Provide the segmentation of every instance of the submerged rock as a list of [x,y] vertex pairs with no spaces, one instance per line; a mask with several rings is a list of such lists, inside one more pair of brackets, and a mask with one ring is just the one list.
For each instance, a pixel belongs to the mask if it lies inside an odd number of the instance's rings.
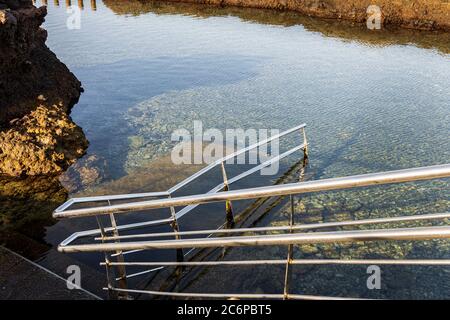
[[108,176],[107,170],[104,169],[107,168],[107,164],[106,160],[94,154],[85,157],[79,161],[69,168],[64,174],[59,177],[59,179],[62,184],[67,190],[69,192],[74,193],[87,188],[93,187],[104,181]]
[[62,172],[84,154],[88,143],[81,129],[73,123],[68,114],[72,106],[77,102],[82,90],[81,84],[62,62],[61,63],[45,44],[47,33],[41,26],[47,13],[46,7],[35,8],[30,0],[0,0],[0,166],[0,173],[12,176],[38,175]]

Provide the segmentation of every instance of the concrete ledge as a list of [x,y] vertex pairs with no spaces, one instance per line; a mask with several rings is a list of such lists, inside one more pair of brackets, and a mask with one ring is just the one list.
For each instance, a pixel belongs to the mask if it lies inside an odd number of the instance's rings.
[[79,289],[69,290],[66,285],[66,280],[58,275],[6,248],[0,246],[0,299],[5,300],[100,300],[101,298],[83,289]]

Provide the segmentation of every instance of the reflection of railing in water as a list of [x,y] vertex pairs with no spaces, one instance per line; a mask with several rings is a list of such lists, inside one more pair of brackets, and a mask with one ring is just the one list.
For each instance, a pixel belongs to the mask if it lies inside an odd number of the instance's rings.
[[[175,192],[183,188],[214,168],[220,165],[223,179],[223,182],[207,192],[207,194],[214,194],[220,191],[228,191],[230,185],[279,161],[297,151],[303,150],[303,165],[305,165],[307,160],[308,145],[305,131],[306,125],[302,124],[246,147],[215,161],[166,191],[134,194],[130,194],[106,196],[99,196],[70,199],[55,210],[54,217],[59,218],[82,214],[96,215],[113,207],[110,201],[119,200],[127,200],[143,198],[167,197],[169,200]],[[264,162],[232,178],[228,178],[224,165],[228,160],[236,158],[272,141],[276,140],[294,132],[300,132],[303,140],[303,143],[290,149],[282,154],[275,156]],[[101,235],[101,237],[96,239],[104,241],[108,238],[107,233],[112,232],[114,236],[118,236],[119,231],[122,231],[159,225],[170,224],[174,231],[174,238],[180,240],[180,234],[178,224],[178,220],[190,212],[198,206],[194,204],[188,205],[179,211],[175,212],[175,206],[169,206],[171,216],[168,218],[124,225],[116,225],[115,212],[109,212],[111,222],[111,226],[107,228],[103,227],[101,221],[97,218],[99,229],[83,231],[75,233],[61,243],[62,246],[66,246],[80,238],[90,236]],[[157,268],[129,275],[126,275],[124,267],[120,266],[119,274],[119,278],[116,279],[122,288],[126,288],[126,279],[137,276],[160,270],[162,267]],[[226,222],[221,228],[234,226],[234,219],[231,202],[225,201]],[[73,204],[100,202],[105,200],[108,203],[108,207],[98,207],[79,209],[69,209]],[[110,256],[116,258],[123,262],[123,256],[141,251],[140,249],[126,251],[118,250]],[[184,261],[184,257],[191,253],[192,249],[185,253],[181,249],[177,249],[177,261]],[[109,256],[105,254],[105,261],[108,267],[110,265]],[[131,206],[140,202],[123,204],[124,206]],[[107,273],[108,279],[111,279],[110,272],[107,267]],[[85,210],[94,210],[89,213]]]

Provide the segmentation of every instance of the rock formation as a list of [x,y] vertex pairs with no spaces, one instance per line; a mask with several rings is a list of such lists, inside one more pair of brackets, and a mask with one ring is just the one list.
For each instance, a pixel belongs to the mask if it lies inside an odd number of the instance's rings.
[[0,0],[0,174],[12,176],[37,175],[59,173],[63,171],[78,158],[84,154],[88,143],[81,129],[73,123],[68,114],[72,106],[77,102],[82,90],[81,84],[62,62],[61,63],[45,44],[47,33],[41,26],[47,13],[46,7],[37,8],[33,6],[31,0]]
[[279,11],[245,7],[241,8],[237,6],[219,6],[180,2],[131,0],[124,1],[118,0],[104,0],[105,5],[115,13],[121,15],[136,15],[145,14],[149,12],[160,15],[187,15],[204,18],[222,16],[230,16],[237,17],[245,21],[261,24],[288,26],[301,25],[307,30],[313,32],[319,32],[324,36],[360,42],[377,46],[399,45],[412,44],[421,48],[434,49],[445,54],[450,54],[450,32],[424,32],[393,26],[386,27],[384,31],[378,32],[369,32],[364,24],[356,24],[352,21],[333,19],[312,19],[306,15],[290,10]]
[[[206,4],[220,7],[229,6],[268,9],[273,9],[287,11],[295,11],[309,16],[325,18],[339,19],[362,23],[367,21],[368,15],[367,10],[370,5],[377,5],[381,10],[382,15],[381,18],[384,25],[394,25],[406,28],[426,30],[450,30],[450,2],[446,0],[416,0],[406,1],[384,0],[370,1],[372,0],[169,0],[163,2],[202,4]],[[137,9],[148,1],[137,1],[103,0],[108,7],[120,7],[128,6],[129,9]]]

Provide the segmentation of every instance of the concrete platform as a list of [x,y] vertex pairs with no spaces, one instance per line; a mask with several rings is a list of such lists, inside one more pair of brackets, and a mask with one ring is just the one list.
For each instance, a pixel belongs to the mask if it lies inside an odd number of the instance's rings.
[[71,290],[67,288],[65,279],[31,261],[8,249],[0,246],[0,300],[96,300],[101,298],[83,289],[75,289]]

